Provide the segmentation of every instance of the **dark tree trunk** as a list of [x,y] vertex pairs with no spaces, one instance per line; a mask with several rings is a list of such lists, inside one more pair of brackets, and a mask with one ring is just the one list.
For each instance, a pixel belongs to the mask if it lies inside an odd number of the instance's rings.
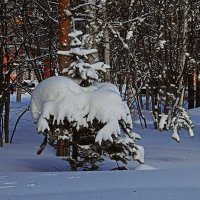
[[146,86],[146,110],[150,110],[150,99],[149,86]]
[[[78,144],[79,137],[78,133],[76,129],[74,129],[73,134],[73,138],[72,153],[72,158],[75,162],[76,164],[78,160],[78,148],[77,144]],[[77,171],[77,164],[71,166],[72,170]]]
[[193,72],[192,74],[188,74],[188,109],[194,108],[194,77]]
[[[3,144],[3,117],[4,99],[4,73],[3,75],[4,67],[4,48],[5,46],[4,41],[4,37],[2,37],[0,45],[0,145],[2,148]],[[5,26],[5,8],[4,4],[0,4],[0,32],[2,36],[4,36]]]
[[56,156],[68,156],[69,154],[67,141],[65,140],[60,139],[59,141],[58,139],[57,145],[57,149]]
[[9,143],[9,121],[10,105],[10,91],[8,87],[5,94],[5,106],[4,121],[4,127],[5,139],[5,143]]
[[[5,83],[4,90],[4,104],[5,108],[4,113],[4,129],[5,139],[5,143],[9,143],[9,123],[10,107],[10,74],[11,73],[6,73],[4,82]],[[9,72],[12,68],[12,66],[10,62],[10,54],[7,48],[6,49],[5,54],[7,62],[6,64],[6,68],[7,72]],[[6,33],[7,35],[7,32]]]
[[200,70],[198,65],[197,67],[197,72],[196,87],[196,107],[200,107],[200,80],[199,78],[200,74]]
[[[21,66],[19,69],[18,67],[16,71],[17,75],[17,82],[21,85],[22,85],[23,79],[23,73],[20,72],[22,72],[21,69],[22,71]],[[20,87],[19,86],[16,90],[16,100],[17,102],[21,102],[22,88]]]
[[3,84],[4,86],[3,81],[3,60],[4,56],[3,49],[4,48],[0,47],[0,147],[4,146],[3,145],[3,138],[2,127],[3,123],[2,125],[3,105]]

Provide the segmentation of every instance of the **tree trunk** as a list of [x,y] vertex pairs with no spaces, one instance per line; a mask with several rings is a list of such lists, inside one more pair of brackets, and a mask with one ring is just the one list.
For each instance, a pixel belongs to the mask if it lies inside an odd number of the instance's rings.
[[196,107],[200,107],[200,70],[198,65],[197,68],[197,72],[196,87]]
[[[108,65],[110,65],[110,48],[109,35],[109,31],[106,27],[106,29],[104,33],[104,63]],[[105,77],[105,81],[110,81],[110,75],[111,77],[110,73],[110,70],[107,70]]]
[[[5,139],[5,143],[9,143],[9,124],[10,108],[10,73],[6,73],[4,79],[4,104],[5,108],[4,113],[4,129]],[[12,66],[10,62],[10,58],[11,54],[9,52],[7,48],[9,47],[6,47],[5,55],[6,57],[7,62],[6,65],[6,70],[9,72],[12,68]]]
[[181,26],[182,24],[182,30],[180,35],[180,39],[182,43],[182,46],[180,48],[180,54],[179,58],[180,68],[179,84],[179,91],[183,86],[183,79],[184,73],[183,73],[185,69],[187,48],[187,40],[188,24],[188,0],[186,0],[182,3],[180,12],[181,10],[183,13],[183,17],[182,21],[179,22]]
[[57,143],[57,147],[56,156],[69,156],[68,147],[67,141],[62,139],[59,139]]
[[155,122],[153,122],[155,130],[156,129],[158,129],[158,105],[157,96],[157,92],[156,88],[153,92],[152,97],[151,95],[152,102],[153,120]]
[[[71,29],[71,17],[67,15],[67,12],[65,12],[70,10],[71,2],[70,0],[59,0],[58,5],[59,3],[59,50],[64,51],[68,51],[70,48],[70,39],[68,35],[70,33]],[[70,62],[70,58],[68,56],[60,55],[59,56],[59,65],[60,73],[62,73],[62,70],[67,67],[69,67]]]
[[[71,16],[68,14],[70,10],[71,6],[71,0],[59,0],[58,3],[59,21],[59,36],[58,34],[59,50],[62,51],[66,51],[70,50],[70,38],[68,35],[71,31]],[[68,56],[62,55],[58,55],[59,66],[60,74],[62,74],[63,69],[69,67],[70,63],[70,57]],[[57,147],[57,156],[66,156],[68,147],[67,146],[66,141],[62,140],[58,140]]]
[[194,108],[194,76],[191,72],[189,75],[188,73],[188,109]]
[[2,127],[3,123],[2,125],[3,105],[3,60],[4,56],[3,49],[4,48],[0,47],[0,147],[4,146],[3,145],[3,138]]
[[77,171],[77,167],[78,155],[78,149],[77,145],[78,143],[79,137],[78,133],[76,129],[74,129],[73,134],[73,138],[72,153],[72,158],[75,162],[74,161],[74,165],[71,165],[72,170]]
[[[23,74],[20,73],[22,73],[21,68],[17,68],[16,72],[17,78],[17,82],[21,85],[23,81]],[[16,102],[21,102],[21,100],[22,88],[21,87],[17,87],[16,92]]]
[[127,100],[127,104],[130,110],[131,114],[135,113],[134,112],[133,99],[134,99],[133,90],[131,77],[127,77],[126,80],[126,86],[127,90],[126,88],[127,92],[126,90]]
[[5,143],[9,143],[9,121],[10,105],[10,91],[8,87],[5,93],[5,106],[4,121],[4,127],[5,139]]
[[146,86],[146,95],[145,93],[146,97],[146,110],[150,110],[150,99],[149,86]]

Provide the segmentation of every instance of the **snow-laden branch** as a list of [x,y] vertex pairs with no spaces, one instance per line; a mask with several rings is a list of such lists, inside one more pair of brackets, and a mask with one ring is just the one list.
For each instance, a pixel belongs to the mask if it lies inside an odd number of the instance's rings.
[[85,4],[81,4],[75,7],[71,8],[72,11],[75,11],[81,8],[86,7],[94,7],[100,9],[102,9],[102,7],[92,3],[83,3]]
[[53,18],[54,17],[50,16],[46,9],[40,5],[37,1],[34,2],[47,14],[48,18],[52,20],[53,22],[58,23],[58,20]]
[[[53,125],[63,125],[70,124],[80,134],[79,137],[83,136],[78,131],[85,128],[89,131],[93,130],[91,134],[95,134],[95,141],[96,145],[105,145],[106,142],[117,145],[122,145],[120,148],[124,149],[124,154],[120,151],[117,155],[113,152],[110,156],[114,159],[128,161],[130,157],[127,152],[128,152],[137,160],[142,163],[144,162],[144,149],[140,146],[135,144],[135,140],[140,138],[138,135],[131,132],[132,126],[132,121],[130,112],[127,106],[122,100],[118,89],[113,84],[96,82],[92,85],[88,87],[81,87],[70,78],[62,77],[56,76],[58,77],[52,77],[41,82],[32,93],[31,102],[31,110],[32,116],[37,125],[38,132],[46,133],[51,131],[49,124],[51,120]],[[100,125],[101,123],[100,129],[95,131],[95,120]],[[120,125],[126,130],[123,134],[120,129]],[[69,130],[67,130],[67,135]]]

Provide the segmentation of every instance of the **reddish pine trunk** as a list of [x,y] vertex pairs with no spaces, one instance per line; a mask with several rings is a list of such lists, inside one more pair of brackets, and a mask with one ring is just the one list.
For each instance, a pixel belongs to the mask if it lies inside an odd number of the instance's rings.
[[[59,36],[58,34],[59,50],[62,51],[66,51],[70,49],[70,39],[68,35],[70,33],[71,29],[71,17],[66,14],[66,11],[70,11],[71,4],[71,0],[59,0],[58,2],[59,8],[58,6],[59,12]],[[57,156],[67,156],[68,152],[68,148],[69,148],[64,140],[60,140],[57,144]],[[59,55],[59,69],[61,74],[63,72],[61,71],[65,68],[69,67],[70,62],[70,58],[67,56]]]
[[[71,17],[66,15],[66,10],[70,10],[71,2],[70,0],[59,0],[59,20],[60,18],[59,25],[59,50],[66,51],[70,49],[70,39],[68,35],[70,33],[71,27]],[[59,68],[61,73],[64,68],[68,67],[70,62],[70,58],[66,56],[60,55],[59,56]]]

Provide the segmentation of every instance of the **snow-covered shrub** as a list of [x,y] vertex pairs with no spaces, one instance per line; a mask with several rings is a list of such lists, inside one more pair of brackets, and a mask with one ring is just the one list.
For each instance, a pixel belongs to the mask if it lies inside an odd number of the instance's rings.
[[177,112],[178,112],[172,119],[171,126],[173,133],[172,138],[173,138],[177,141],[179,142],[180,140],[179,131],[182,127],[183,128],[188,131],[188,133],[190,137],[194,137],[194,133],[193,131],[194,125],[185,109],[183,107],[179,107]]
[[136,139],[140,139],[139,135],[132,132],[132,121],[129,109],[125,103],[121,99],[118,89],[113,84],[96,82],[92,85],[88,87],[81,87],[73,80],[71,78],[56,76],[45,80],[38,85],[32,94],[31,103],[31,110],[32,116],[37,125],[37,130],[47,136],[50,142],[52,142],[56,132],[58,132],[58,136],[55,140],[62,139],[66,140],[68,145],[77,149],[77,156],[69,155],[67,160],[69,160],[72,166],[79,167],[90,168],[94,169],[97,167],[96,162],[101,162],[107,155],[110,159],[126,163],[130,160],[137,160],[142,164],[144,161],[144,148],[135,143]]
[[194,137],[194,133],[193,130],[194,126],[192,121],[189,116],[187,112],[183,107],[179,106],[180,107],[176,107],[176,108],[173,112],[169,112],[169,114],[168,115],[164,114],[160,114],[159,127],[159,129],[160,131],[165,130],[172,130],[172,138],[176,140],[178,142],[180,142],[180,137],[179,135],[180,129],[185,129],[188,133],[190,137]]
[[[176,84],[171,84],[167,86],[161,86],[163,85],[156,86],[160,88],[156,93],[156,102],[153,109],[153,115],[154,127],[156,127],[161,131],[165,130],[169,130],[172,131],[172,138],[176,140],[178,142],[180,142],[180,130],[183,129],[187,131],[189,136],[193,138],[194,134],[193,130],[194,126],[192,121],[189,116],[189,115],[183,106],[184,106],[185,90],[184,86],[180,85],[180,87],[177,82]],[[162,80],[164,79],[163,75],[161,75]]]
[[[159,123],[159,129],[160,131],[165,130],[172,130],[172,138],[176,140],[178,142],[180,142],[180,133],[179,133],[181,129],[185,129],[190,137],[193,137],[194,135],[193,129],[194,127],[193,123],[187,111],[183,108],[184,92],[185,91],[183,87],[179,92],[178,90],[176,95],[170,95],[172,99],[172,104],[171,108],[169,105],[168,109],[168,113],[166,114],[163,113],[158,116],[160,116]],[[176,99],[175,96],[178,96]]]

